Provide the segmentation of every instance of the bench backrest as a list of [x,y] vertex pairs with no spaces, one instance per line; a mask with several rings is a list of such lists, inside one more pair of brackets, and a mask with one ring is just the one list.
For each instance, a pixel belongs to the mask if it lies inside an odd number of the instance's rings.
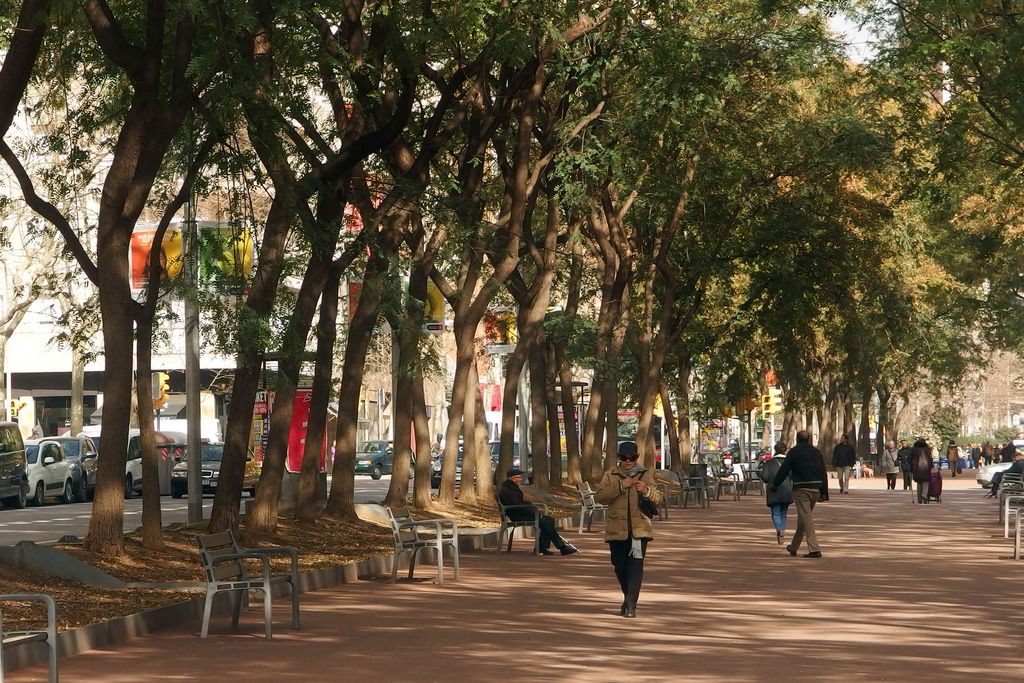
[[245,569],[241,560],[230,561],[214,564],[215,559],[221,556],[240,553],[234,534],[230,529],[222,532],[197,536],[196,540],[199,547],[207,581],[211,582],[235,579],[245,575]]
[[405,522],[414,521],[409,506],[394,508],[386,508],[390,524],[396,541],[409,541],[416,540],[417,537],[415,529],[411,528],[402,529],[399,525]]

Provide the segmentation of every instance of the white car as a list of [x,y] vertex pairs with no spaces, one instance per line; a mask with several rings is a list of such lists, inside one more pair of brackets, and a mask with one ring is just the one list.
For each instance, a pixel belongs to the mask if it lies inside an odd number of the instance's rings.
[[991,488],[993,476],[998,472],[1002,472],[1010,468],[1013,462],[1002,462],[982,466],[977,470],[976,479],[978,484],[985,488]]
[[65,504],[73,501],[73,475],[71,462],[65,460],[63,449],[58,441],[42,440],[25,442],[26,456],[26,475],[28,482],[28,503],[37,506],[42,505],[46,498],[57,498]]

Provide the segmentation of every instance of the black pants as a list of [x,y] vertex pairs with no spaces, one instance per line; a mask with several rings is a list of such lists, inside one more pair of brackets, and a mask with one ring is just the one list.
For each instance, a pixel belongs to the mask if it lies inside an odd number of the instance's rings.
[[[629,557],[629,553],[632,547],[632,540],[614,540],[608,542],[610,550],[611,560],[624,597],[624,603],[628,606],[635,608],[637,603],[642,583],[643,575],[644,560]],[[646,557],[649,539],[641,539],[642,547],[642,554]]]
[[555,530],[555,524],[552,517],[545,515],[541,515],[539,520],[540,536],[540,551],[548,550],[552,542],[559,551],[566,546],[565,542]]
[[895,490],[896,486],[896,477],[897,477],[896,473],[886,473],[887,483],[887,489],[891,490]]
[[902,470],[903,482],[903,491],[912,490],[913,487],[912,484],[911,472],[908,470]]

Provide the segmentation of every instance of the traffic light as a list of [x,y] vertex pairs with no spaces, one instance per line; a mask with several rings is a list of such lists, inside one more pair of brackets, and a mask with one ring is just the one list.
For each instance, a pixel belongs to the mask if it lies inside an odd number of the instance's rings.
[[770,398],[770,409],[772,413],[782,412],[784,410],[782,390],[776,386],[768,386],[768,395]]
[[767,416],[773,412],[772,407],[772,396],[769,394],[762,394],[760,397],[760,407],[762,415]]
[[165,372],[152,372],[152,395],[154,407],[159,410],[167,400],[169,388],[169,375]]
[[15,420],[18,416],[20,409],[24,407],[25,403],[16,399],[11,399],[9,402],[9,420]]

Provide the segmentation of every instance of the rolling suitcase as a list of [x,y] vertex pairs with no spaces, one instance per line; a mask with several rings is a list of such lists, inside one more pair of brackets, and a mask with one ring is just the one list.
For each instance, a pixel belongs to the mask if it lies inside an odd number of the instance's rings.
[[942,485],[942,479],[940,471],[936,469],[930,471],[928,490],[928,499],[941,503]]

